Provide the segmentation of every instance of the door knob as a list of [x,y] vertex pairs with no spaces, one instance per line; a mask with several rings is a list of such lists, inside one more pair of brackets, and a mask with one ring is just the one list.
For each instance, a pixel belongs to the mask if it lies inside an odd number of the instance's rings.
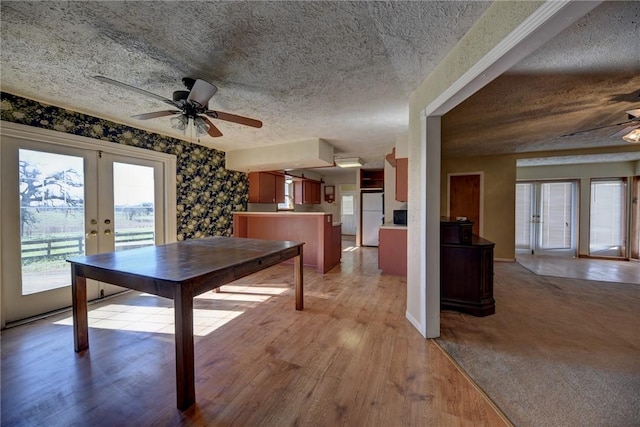
[[107,225],[111,223],[111,220],[109,219],[105,219],[104,222],[104,224],[108,224]]
[[91,230],[90,232],[86,234],[86,236],[87,238],[92,237],[98,236],[96,235],[98,234],[96,230]]
[[113,232],[109,229],[105,229],[104,231],[104,235],[111,235],[112,233]]

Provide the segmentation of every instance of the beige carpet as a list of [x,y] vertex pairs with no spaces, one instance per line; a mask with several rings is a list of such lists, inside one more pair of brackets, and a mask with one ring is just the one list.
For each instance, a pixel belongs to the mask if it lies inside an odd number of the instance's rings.
[[640,286],[636,285],[541,276],[536,275],[516,263],[495,263],[494,294],[496,301],[496,315],[481,318],[450,312],[442,312],[442,336],[437,340],[488,395],[516,426],[640,426]]

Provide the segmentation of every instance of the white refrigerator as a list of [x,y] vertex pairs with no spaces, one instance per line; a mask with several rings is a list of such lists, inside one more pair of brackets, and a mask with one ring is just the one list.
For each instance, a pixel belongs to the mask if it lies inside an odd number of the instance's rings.
[[367,246],[378,246],[379,242],[379,226],[384,223],[384,215],[383,192],[373,193],[363,192],[361,197],[362,213],[362,229],[361,244]]

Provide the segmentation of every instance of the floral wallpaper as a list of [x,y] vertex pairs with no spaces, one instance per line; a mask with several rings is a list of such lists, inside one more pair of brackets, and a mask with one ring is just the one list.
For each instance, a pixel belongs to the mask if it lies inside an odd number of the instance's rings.
[[248,174],[225,169],[224,152],[141,130],[83,114],[40,103],[6,93],[1,93],[0,119],[7,121],[143,148],[176,155],[177,159],[177,220],[178,240],[219,235],[228,236],[232,235],[232,211],[247,211],[248,193]]

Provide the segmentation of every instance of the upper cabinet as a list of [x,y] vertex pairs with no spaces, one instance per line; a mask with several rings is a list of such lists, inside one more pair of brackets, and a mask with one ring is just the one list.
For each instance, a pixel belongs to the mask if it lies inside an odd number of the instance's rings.
[[285,179],[283,175],[269,172],[253,172],[249,174],[249,203],[284,203],[285,199],[285,190],[284,192]]
[[396,175],[396,193],[395,197],[397,201],[404,202],[408,202],[408,158],[397,158],[396,161],[395,171]]
[[362,169],[360,172],[360,189],[384,189],[384,169]]
[[294,196],[295,204],[321,204],[321,183],[318,181],[303,179],[304,180],[295,181],[294,186],[294,190],[295,194]]

